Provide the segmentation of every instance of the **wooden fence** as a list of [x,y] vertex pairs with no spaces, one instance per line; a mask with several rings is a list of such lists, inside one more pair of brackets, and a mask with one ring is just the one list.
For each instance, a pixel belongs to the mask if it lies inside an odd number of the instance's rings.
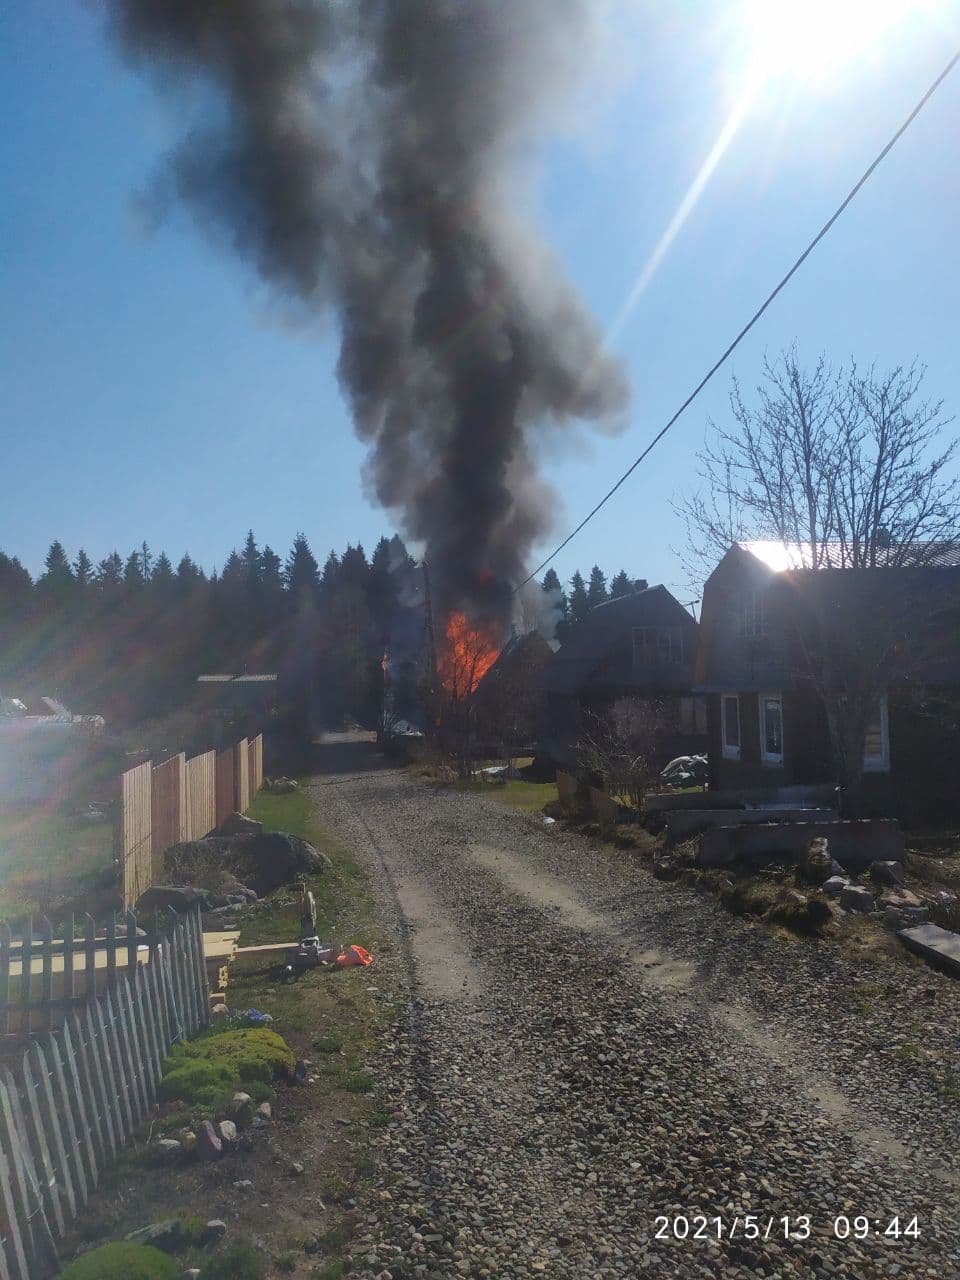
[[187,760],[183,752],[154,767],[149,761],[125,772],[121,779],[121,809],[118,827],[118,855],[123,871],[123,907],[132,908],[144,891],[162,875],[162,856],[165,849],[178,841],[200,839],[218,826],[232,811],[245,812],[263,783],[263,751],[262,734],[253,739],[244,739],[222,752],[211,751]]
[[216,784],[216,751],[210,751],[186,761],[184,786],[186,797],[186,840],[200,839],[216,826],[215,788]]
[[124,906],[131,906],[153,882],[152,824],[152,764],[148,761],[124,773],[121,779],[121,804],[120,835],[123,876]]
[[[101,994],[89,983],[58,1029],[35,1040],[0,1072],[0,1280],[41,1280],[58,1269],[56,1243],[84,1207],[101,1174],[156,1102],[164,1057],[174,1043],[195,1034],[209,1022],[209,998],[199,912],[177,917],[173,912],[144,935],[137,937],[135,917],[127,915],[128,935],[111,952],[114,968]],[[4,926],[0,926],[0,990],[9,995],[12,968],[19,962],[29,1002],[36,941],[31,931],[17,944]],[[48,922],[41,928],[41,989],[53,983]],[[117,972],[117,951],[128,950],[126,971]],[[9,999],[0,999],[0,1017],[7,1019],[12,1012]],[[66,954],[67,937],[56,945]]]

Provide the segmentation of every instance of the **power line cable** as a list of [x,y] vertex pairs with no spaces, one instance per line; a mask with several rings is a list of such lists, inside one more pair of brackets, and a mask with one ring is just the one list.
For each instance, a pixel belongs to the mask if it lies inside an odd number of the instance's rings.
[[688,408],[758,321],[852,201],[890,151],[903,135],[939,87],[960,61],[959,49],[930,86],[902,124],[865,171],[846,197],[714,364],[669,420],[631,465],[584,518],[547,558],[543,561],[515,588],[515,592],[534,579],[579,533],[619,489]]

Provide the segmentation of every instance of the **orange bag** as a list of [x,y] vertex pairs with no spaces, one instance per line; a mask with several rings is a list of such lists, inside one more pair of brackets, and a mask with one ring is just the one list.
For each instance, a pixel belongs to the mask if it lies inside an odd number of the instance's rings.
[[370,965],[373,961],[372,955],[359,945],[351,944],[345,948],[337,958],[336,964],[342,967],[362,965]]

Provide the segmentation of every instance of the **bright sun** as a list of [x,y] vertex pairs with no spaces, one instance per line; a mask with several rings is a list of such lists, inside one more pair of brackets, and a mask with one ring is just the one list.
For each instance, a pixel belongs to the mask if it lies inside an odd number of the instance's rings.
[[897,29],[914,20],[929,16],[942,0],[745,0],[748,50],[748,78],[756,84],[781,77],[815,83],[829,81],[851,64],[878,52],[893,39]]

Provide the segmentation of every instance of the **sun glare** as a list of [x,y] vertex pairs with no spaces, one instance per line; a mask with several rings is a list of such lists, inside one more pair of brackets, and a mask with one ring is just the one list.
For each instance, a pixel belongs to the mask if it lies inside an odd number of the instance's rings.
[[865,57],[876,55],[889,45],[898,30],[915,21],[930,16],[943,0],[746,0],[747,79],[758,84],[783,77],[814,84],[829,82]]

